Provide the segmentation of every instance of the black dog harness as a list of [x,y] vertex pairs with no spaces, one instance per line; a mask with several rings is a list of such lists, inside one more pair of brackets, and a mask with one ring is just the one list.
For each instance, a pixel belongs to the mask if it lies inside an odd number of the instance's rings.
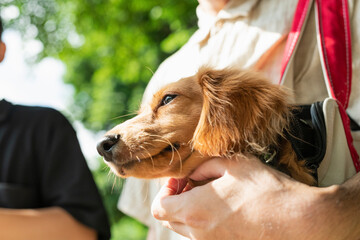
[[[305,166],[312,171],[315,178],[317,181],[317,170],[325,155],[326,151],[326,126],[323,111],[323,102],[316,102],[310,105],[304,105],[296,107],[292,112],[294,114],[290,124],[289,131],[285,131],[284,134],[286,138],[290,143],[299,160],[305,160]],[[260,157],[263,162],[288,174],[287,170],[282,168],[279,163],[279,150],[274,147],[270,148],[270,153]],[[360,126],[353,120],[349,116],[350,120],[351,130],[355,131],[360,130]]]
[[[313,175],[317,180],[317,170],[326,152],[326,128],[323,111],[322,110],[322,102],[317,102],[311,105],[305,105],[297,107],[292,111],[293,116],[289,128],[291,130],[285,130],[284,133],[285,138],[289,141],[296,155],[298,160],[305,160],[305,166],[313,171]],[[279,149],[276,147],[270,147],[269,154],[262,155],[260,158],[266,164],[276,168],[284,173],[289,174],[287,170],[279,164]]]

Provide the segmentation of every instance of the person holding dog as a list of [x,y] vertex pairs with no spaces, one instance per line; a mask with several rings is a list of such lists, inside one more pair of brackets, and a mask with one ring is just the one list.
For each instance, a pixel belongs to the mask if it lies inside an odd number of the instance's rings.
[[[79,240],[102,239],[110,239],[110,229],[106,212],[94,181],[82,153],[73,128],[64,116],[57,111],[49,108],[16,105],[1,99],[0,104],[0,239],[47,239],[58,240],[69,239]],[[6,48],[5,44],[1,39],[1,35],[3,31],[0,19],[0,63],[4,59]]]
[[[358,239],[360,234],[360,173],[355,173],[353,165],[349,165],[347,180],[340,184],[321,188],[308,186],[297,182],[261,162],[253,156],[231,158],[214,158],[201,166],[189,177],[196,181],[216,179],[207,184],[180,194],[182,182],[175,179],[165,180],[165,184],[157,194],[159,184],[155,182],[133,179],[128,179],[119,203],[119,208],[126,213],[142,221],[150,227],[149,239],[320,239]],[[229,66],[243,68],[254,68],[264,73],[273,82],[277,84],[281,74],[281,63],[286,42],[298,0],[283,1],[279,0],[262,1],[258,0],[199,0],[197,11],[199,19],[199,28],[185,46],[159,66],[145,92],[143,101],[148,101],[156,90],[166,84],[187,76],[194,75],[199,66],[206,64],[222,69]],[[298,104],[307,104],[324,99],[328,95],[324,81],[316,39],[315,19],[310,17],[307,23],[302,41],[297,51],[302,53],[295,58],[294,76],[287,86],[294,91],[294,102]],[[351,23],[353,66],[353,83],[348,114],[360,125],[360,26],[360,6],[356,1],[348,0]],[[359,131],[353,134],[358,154],[360,144]],[[170,233],[161,228],[160,224],[180,234]],[[160,221],[156,223],[152,220],[151,214]],[[146,210],[153,202],[151,212]],[[313,17],[314,11],[312,6],[311,11]],[[138,197],[139,192],[144,195]]]

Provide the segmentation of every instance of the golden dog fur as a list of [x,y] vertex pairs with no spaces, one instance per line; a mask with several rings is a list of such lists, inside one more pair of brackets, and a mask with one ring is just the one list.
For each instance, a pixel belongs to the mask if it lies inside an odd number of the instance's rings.
[[182,178],[187,176],[199,165],[214,156],[230,157],[235,154],[253,154],[257,156],[269,155],[274,146],[278,151],[278,162],[276,167],[280,168],[297,180],[310,185],[316,183],[310,172],[304,165],[304,160],[298,160],[290,144],[283,135],[289,124],[291,117],[291,105],[287,103],[288,94],[279,86],[271,83],[259,74],[252,71],[241,71],[233,69],[215,70],[208,67],[202,67],[195,76],[189,77],[167,85],[157,92],[149,103],[143,104],[137,116],[115,127],[105,135],[110,136],[115,136],[118,140],[111,150],[111,156],[104,156],[112,170],[121,177],[155,178],[164,177],[171,177]]

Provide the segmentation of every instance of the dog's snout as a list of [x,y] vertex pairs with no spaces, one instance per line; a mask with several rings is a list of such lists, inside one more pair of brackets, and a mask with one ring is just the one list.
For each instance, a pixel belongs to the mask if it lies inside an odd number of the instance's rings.
[[97,145],[97,150],[100,155],[103,156],[106,161],[111,161],[112,159],[112,151],[114,147],[119,140],[120,139],[120,135],[118,134],[114,135],[109,135],[104,137]]

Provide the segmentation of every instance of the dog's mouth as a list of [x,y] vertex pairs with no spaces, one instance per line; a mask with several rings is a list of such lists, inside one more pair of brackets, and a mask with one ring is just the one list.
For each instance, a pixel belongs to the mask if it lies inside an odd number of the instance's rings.
[[181,144],[177,142],[176,143],[170,144],[164,148],[158,153],[145,158],[141,158],[137,157],[136,159],[132,159],[120,162],[116,162],[115,164],[118,169],[120,174],[123,176],[126,176],[125,169],[130,170],[135,164],[140,163],[146,161],[152,161],[158,157],[159,156],[166,154],[172,153],[172,154],[177,151],[181,148]]
[[162,150],[159,154],[163,153],[176,151],[180,149],[180,143],[179,143],[175,142],[177,143],[171,144],[169,145]]

